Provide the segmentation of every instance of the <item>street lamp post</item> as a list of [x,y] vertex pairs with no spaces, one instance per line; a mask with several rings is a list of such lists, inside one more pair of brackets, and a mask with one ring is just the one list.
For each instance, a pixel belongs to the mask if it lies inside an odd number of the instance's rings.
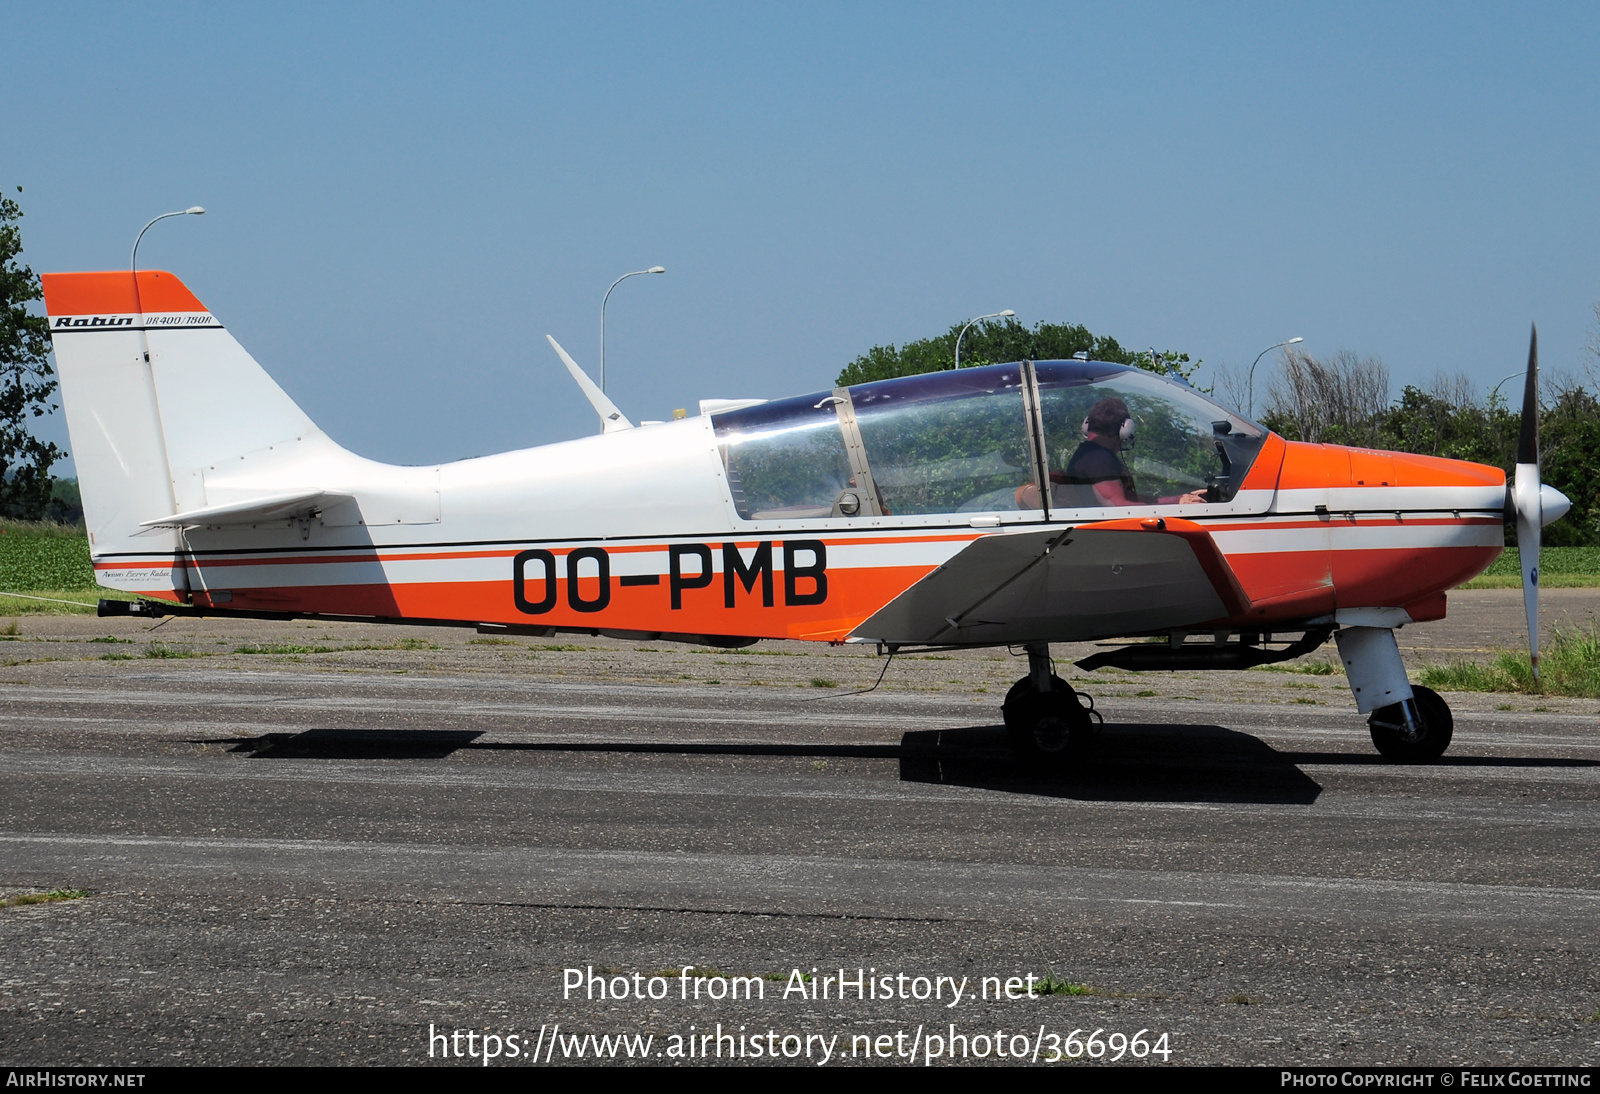
[[658,274],[666,272],[663,266],[655,266],[648,269],[626,273],[614,281],[608,289],[602,301],[600,357],[600,386],[603,393],[606,385],[605,354],[605,324],[606,304],[613,289],[623,281],[634,276],[646,274]]
[[1272,350],[1299,343],[1303,341],[1302,337],[1297,336],[1285,341],[1269,346],[1258,354],[1250,369],[1248,382],[1249,406],[1246,414],[1253,418],[1253,379],[1256,366],[1264,355]]
[[[163,214],[149,221],[136,236],[130,259],[130,272],[133,283],[135,307],[140,315],[140,327],[141,355],[146,366],[150,368],[151,358],[148,336],[143,325],[143,309],[137,273],[137,250],[144,233],[158,221],[176,216],[205,214],[204,207],[193,206],[183,210]],[[168,497],[174,513],[179,509],[173,480],[168,477]],[[188,569],[180,566],[177,571],[183,584],[184,590],[188,590]],[[162,448],[169,467],[171,462],[164,433],[162,433]],[[184,532],[180,529],[177,534],[180,546],[184,541]]]
[[186,215],[201,215],[205,213],[205,208],[198,206],[194,206],[184,210],[166,213],[154,218],[144,226],[139,233],[133,246],[130,264],[130,270],[136,273],[137,250],[143,235],[152,226],[159,221],[171,217]]
[[1503,384],[1511,379],[1525,376],[1524,372],[1519,371],[1505,377],[1495,385],[1491,392],[1490,398],[1493,399],[1498,393]]
[[965,334],[970,327],[985,319],[1001,317],[1011,318],[1015,316],[1014,310],[1008,309],[1000,312],[978,317],[967,323],[958,335],[955,346],[955,369],[960,369],[960,346]]

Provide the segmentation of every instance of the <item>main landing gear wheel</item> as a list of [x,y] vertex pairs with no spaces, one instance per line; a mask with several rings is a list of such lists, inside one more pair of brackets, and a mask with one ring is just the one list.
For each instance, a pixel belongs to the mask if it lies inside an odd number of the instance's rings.
[[1003,704],[1002,711],[1012,748],[1019,758],[1056,766],[1062,765],[1071,757],[1081,755],[1091,746],[1097,729],[1093,712],[1083,706],[1074,690],[1058,676],[1051,675],[1051,690],[1047,692],[1036,691],[1031,677],[1025,677],[1011,687]]
[[1453,733],[1453,717],[1447,704],[1435,691],[1413,684],[1415,715],[1411,728],[1407,726],[1402,704],[1395,704],[1375,710],[1369,718],[1369,727],[1374,745],[1382,755],[1393,762],[1415,764],[1430,763],[1440,758],[1450,744]]

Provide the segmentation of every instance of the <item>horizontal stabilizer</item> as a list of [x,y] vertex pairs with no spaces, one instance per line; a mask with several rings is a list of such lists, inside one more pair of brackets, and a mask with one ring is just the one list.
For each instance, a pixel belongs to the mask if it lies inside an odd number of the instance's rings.
[[547,339],[559,356],[585,395],[600,416],[604,434],[633,428],[633,424],[623,416],[618,408],[575,362],[552,336],[547,335]]
[[337,504],[354,500],[352,495],[325,491],[310,491],[269,496],[246,501],[202,508],[141,522],[140,526],[146,528],[185,528],[207,526],[251,524],[259,522],[287,520],[309,516],[318,511]]

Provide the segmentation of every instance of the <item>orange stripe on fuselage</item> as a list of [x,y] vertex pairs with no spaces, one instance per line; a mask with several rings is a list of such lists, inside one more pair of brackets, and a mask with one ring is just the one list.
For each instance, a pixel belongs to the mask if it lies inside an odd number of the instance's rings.
[[[735,581],[735,607],[727,608],[725,580],[679,591],[683,607],[672,609],[668,582],[650,586],[623,586],[612,579],[607,607],[597,612],[574,610],[569,579],[556,577],[554,603],[548,611],[534,614],[517,609],[511,580],[472,582],[422,582],[392,585],[287,586],[256,590],[229,590],[232,599],[213,603],[202,594],[195,595],[204,605],[227,609],[269,610],[392,618],[449,619],[531,626],[699,634],[721,634],[773,638],[841,638],[933,568],[912,566],[829,570],[827,600],[817,605],[786,605],[784,572],[774,573],[773,607],[764,607],[761,583],[750,593]],[[580,603],[595,603],[601,596],[598,577],[579,577],[576,596]],[[803,578],[802,594],[814,591],[813,578]]]

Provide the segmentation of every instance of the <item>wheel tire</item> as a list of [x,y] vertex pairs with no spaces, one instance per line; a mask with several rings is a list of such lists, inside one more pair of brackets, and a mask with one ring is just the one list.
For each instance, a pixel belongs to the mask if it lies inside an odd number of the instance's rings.
[[1453,717],[1447,704],[1438,694],[1429,688],[1413,685],[1414,700],[1421,722],[1420,731],[1414,739],[1408,738],[1403,730],[1404,718],[1400,703],[1375,710],[1369,719],[1369,728],[1375,748],[1386,758],[1396,763],[1417,764],[1430,763],[1439,759],[1451,743],[1453,732]]
[[1057,676],[1052,676],[1052,691],[1046,694],[1034,691],[1030,677],[1019,680],[1008,692],[1002,711],[1011,745],[1019,759],[1051,766],[1063,766],[1069,759],[1086,751],[1093,739],[1095,727],[1088,711],[1083,708],[1072,688]]

